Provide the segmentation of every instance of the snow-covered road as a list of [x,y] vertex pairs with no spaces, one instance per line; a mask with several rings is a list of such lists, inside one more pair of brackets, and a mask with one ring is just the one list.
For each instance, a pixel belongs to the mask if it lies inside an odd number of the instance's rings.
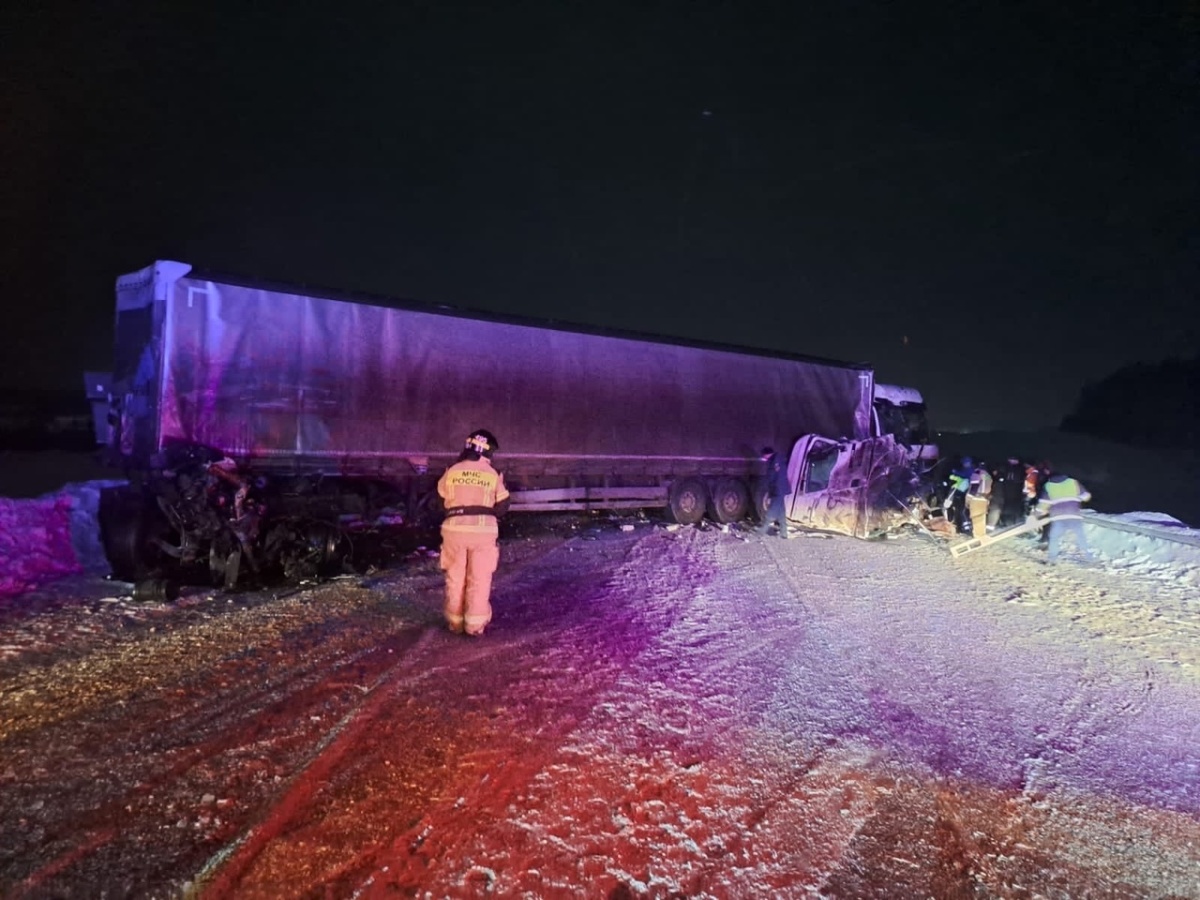
[[[1142,548],[1123,555],[1096,536],[1103,563],[1045,566],[1035,540],[1018,539],[957,559],[921,535],[880,542],[806,536],[786,542],[730,530],[639,525],[630,533],[604,522],[583,530],[507,540],[495,593],[496,620],[484,639],[474,642],[442,631],[436,560],[418,560],[366,579],[322,585],[282,598],[187,595],[176,605],[96,601],[99,582],[39,602],[37,652],[20,649],[35,619],[9,618],[0,718],[5,789],[0,798],[0,887],[20,897],[98,887],[140,896],[169,896],[187,881],[214,897],[342,896],[687,897],[1200,897],[1200,611],[1188,561],[1178,556],[1169,569]],[[80,628],[58,648],[48,637],[54,622]]]
[[[502,806],[476,808],[469,828],[447,829],[428,848],[416,881],[374,872],[367,890],[403,886],[433,897],[478,888],[515,896],[595,896],[582,885],[652,896],[802,896],[822,890],[834,896],[1194,896],[1200,893],[1200,648],[1195,640],[1200,615],[1188,588],[1068,564],[1047,570],[1032,544],[1020,544],[955,561],[919,538],[876,544],[840,539],[737,539],[726,533],[685,530],[653,533],[638,543],[582,616],[577,608],[558,620],[557,635],[537,650],[537,693],[523,694],[518,675],[505,693],[504,708],[547,702],[559,704],[579,720],[546,757],[542,747]],[[431,835],[439,830],[433,813],[421,825]]]

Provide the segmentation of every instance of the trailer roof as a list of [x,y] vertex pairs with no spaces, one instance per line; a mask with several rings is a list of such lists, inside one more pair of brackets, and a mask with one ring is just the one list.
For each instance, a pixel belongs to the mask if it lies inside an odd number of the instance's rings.
[[511,324],[657,343],[792,360],[833,367],[870,372],[873,368],[869,363],[844,361],[803,354],[717,342],[682,338],[621,329],[609,328],[559,320],[493,312],[357,291],[334,289],[302,283],[290,283],[191,267],[184,277],[201,279],[218,283],[361,304]]

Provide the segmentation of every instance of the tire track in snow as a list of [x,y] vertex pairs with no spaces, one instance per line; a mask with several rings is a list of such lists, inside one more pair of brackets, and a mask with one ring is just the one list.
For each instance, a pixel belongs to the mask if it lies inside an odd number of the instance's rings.
[[[1197,751],[1185,745],[1197,709],[1192,682],[1163,669],[1122,636],[1094,633],[1044,607],[1009,603],[1012,594],[1032,595],[1045,584],[1041,565],[998,565],[968,570],[921,542],[873,544],[835,541],[812,543],[804,565],[795,566],[796,591],[805,592],[817,627],[827,626],[845,655],[858,656],[859,664],[842,691],[844,708],[854,708],[864,684],[871,706],[867,738],[914,756],[942,773],[986,779],[991,784],[1043,788],[1061,782],[1099,791],[1115,788],[1142,800],[1181,810],[1197,808],[1195,779],[1188,776]],[[1101,572],[1085,571],[1088,583],[1100,581],[1127,606],[1150,601],[1139,585],[1129,586]],[[842,572],[831,590],[827,572]]]
[[[1199,804],[1195,684],[1167,674],[1119,632],[1107,640],[1092,635],[1069,617],[1057,618],[1046,604],[1015,604],[1011,598],[1036,596],[1044,566],[965,569],[928,545],[813,540],[769,545],[774,562],[809,615],[808,640],[796,640],[798,654],[810,653],[819,658],[794,661],[792,693],[779,696],[774,708],[777,746],[786,750],[802,744],[795,732],[811,728],[831,743],[824,759],[833,764],[848,747],[877,748],[843,773],[848,782],[869,795],[867,804],[847,809],[859,832],[870,829],[875,848],[899,812],[888,804],[889,775],[912,770],[906,759],[928,765],[936,778],[967,785],[980,778],[1003,796],[1024,788],[1025,814],[1015,807],[1014,836],[1022,832],[1020,822],[1047,802],[1090,811],[1114,791],[1134,801],[1194,814]],[[1154,595],[1100,573],[1087,572],[1128,606],[1152,602]],[[1012,870],[1004,855],[990,852],[970,863],[999,874]],[[1080,884],[1097,860],[1081,858],[1073,878]],[[967,822],[940,824],[940,811],[928,827],[969,827]],[[978,843],[969,830],[959,840],[965,848]],[[1154,818],[1150,807],[1134,821],[1145,823]],[[1181,860],[1173,858],[1160,868],[1177,870]],[[889,823],[874,824],[874,817],[886,812]],[[1059,829],[1055,841],[1073,848]],[[1096,833],[1097,847],[1112,840]],[[876,887],[891,879],[877,872]],[[814,703],[813,691],[831,696]],[[1168,816],[1163,827],[1179,828]]]
[[1078,669],[1077,693],[1064,704],[1076,728],[1046,727],[1030,754],[1034,787],[1050,783],[1044,772],[1060,781],[1113,791],[1170,809],[1200,811],[1200,744],[1195,739],[1200,712],[1195,695],[1200,658],[1200,608],[1189,585],[1171,584],[1099,564],[1082,565],[1069,562],[1049,568],[1040,562],[1040,551],[1031,545],[1009,548],[978,567],[978,581],[988,592],[1003,596],[1006,604],[993,606],[998,615],[1032,615],[1048,640],[1067,648]]
[[[558,622],[553,642],[547,642],[536,663],[576,674],[585,658],[588,681],[599,689],[579,721],[569,722],[556,747],[509,762],[501,790],[506,809],[484,812],[482,797],[467,797],[463,813],[472,823],[495,822],[471,840],[434,825],[444,814],[434,812],[410,838],[423,844],[431,865],[376,873],[366,894],[411,884],[432,894],[483,888],[497,895],[576,896],[603,894],[621,887],[649,893],[728,896],[747,887],[770,895],[772,885],[806,877],[814,885],[845,844],[828,837],[849,827],[837,808],[823,812],[777,798],[775,773],[762,773],[760,760],[739,750],[769,707],[779,669],[805,613],[789,590],[779,590],[767,604],[756,600],[756,572],[767,558],[761,547],[750,547],[734,580],[717,571],[728,536],[692,529],[648,534],[633,544],[605,587]],[[799,827],[800,812],[821,836],[807,838],[808,851],[786,859],[806,858],[811,876],[799,876],[780,867],[778,826]],[[797,759],[784,763],[785,777],[801,793],[813,760]],[[487,857],[486,872],[479,869],[479,846],[506,848]],[[604,610],[586,611],[587,603],[604,603]],[[530,582],[546,575],[530,571]],[[822,784],[838,775],[819,775]]]

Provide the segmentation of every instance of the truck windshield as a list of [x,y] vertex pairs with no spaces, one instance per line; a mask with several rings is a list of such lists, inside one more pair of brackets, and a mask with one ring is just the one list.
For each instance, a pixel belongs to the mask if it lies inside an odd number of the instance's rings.
[[899,443],[906,445],[925,444],[931,441],[925,406],[921,404],[902,404],[898,405],[885,401],[877,401],[876,405],[880,426],[880,434],[892,434]]
[[809,452],[809,466],[803,485],[803,493],[809,493],[821,491],[828,489],[830,477],[838,457],[839,448],[837,444],[831,443],[816,444]]

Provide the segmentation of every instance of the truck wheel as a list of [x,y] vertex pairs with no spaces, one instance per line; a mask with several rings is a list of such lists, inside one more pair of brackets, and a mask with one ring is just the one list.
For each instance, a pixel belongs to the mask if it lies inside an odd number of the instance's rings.
[[755,491],[753,499],[753,505],[756,517],[759,522],[766,522],[766,514],[770,506],[770,499],[764,489],[760,489]]
[[429,491],[419,496],[412,504],[409,511],[409,523],[421,529],[433,530],[439,527],[444,517],[444,506],[441,498],[436,491]]
[[718,479],[712,491],[710,510],[710,517],[720,523],[731,523],[745,519],[751,508],[751,501],[748,489],[742,480],[734,477]]
[[691,525],[700,522],[705,514],[708,502],[708,492],[703,481],[697,478],[684,478],[673,482],[669,495],[669,505],[675,521],[681,524]]
[[120,488],[102,490],[98,517],[102,544],[114,578],[122,581],[135,582],[150,578],[160,573],[164,555],[159,547],[153,543],[154,536],[163,537],[169,528],[161,513],[149,504],[139,492]]

